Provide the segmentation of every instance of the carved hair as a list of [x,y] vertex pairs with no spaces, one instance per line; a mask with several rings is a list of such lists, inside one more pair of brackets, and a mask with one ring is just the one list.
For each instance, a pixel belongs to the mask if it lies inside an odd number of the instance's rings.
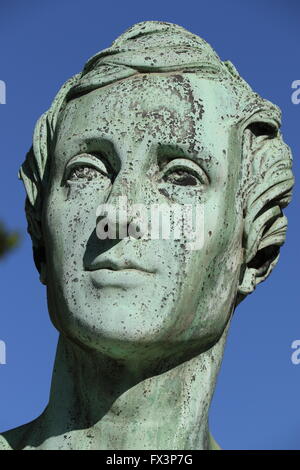
[[110,48],[98,53],[87,62],[82,72],[74,76],[63,85],[54,100],[49,110],[40,117],[34,130],[33,143],[19,172],[19,177],[23,180],[27,194],[25,209],[28,222],[28,231],[32,238],[35,263],[39,270],[44,257],[42,226],[42,210],[44,189],[48,181],[51,156],[50,148],[54,137],[58,122],[66,105],[70,100],[95,89],[134,75],[157,72],[164,73],[174,72],[199,74],[205,71],[205,75],[214,80],[222,81],[229,86],[239,105],[235,125],[239,128],[242,143],[241,156],[243,163],[239,190],[243,204],[245,223],[244,238],[245,260],[241,273],[240,298],[252,291],[257,283],[266,278],[278,260],[280,246],[284,243],[287,225],[286,219],[281,210],[290,202],[293,179],[291,168],[292,159],[289,147],[284,143],[279,130],[281,117],[278,107],[254,93],[229,61],[222,62],[210,46],[201,38],[174,24],[150,21],[136,24],[119,37]]

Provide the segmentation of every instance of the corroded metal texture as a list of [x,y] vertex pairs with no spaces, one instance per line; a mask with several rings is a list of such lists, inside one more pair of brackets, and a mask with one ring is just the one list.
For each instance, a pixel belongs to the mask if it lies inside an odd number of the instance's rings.
[[[286,219],[282,211],[290,200],[293,181],[290,150],[280,135],[280,109],[254,93],[229,61],[223,62],[204,40],[176,25],[151,21],[135,25],[119,37],[110,47],[91,58],[80,73],[70,79],[60,90],[51,107],[39,120],[35,130],[33,144],[20,171],[27,193],[26,210],[35,259],[41,280],[47,287],[49,312],[53,323],[60,333],[49,404],[37,420],[1,435],[0,447],[16,449],[213,449],[217,447],[208,430],[208,411],[231,317],[236,306],[268,276],[278,260],[279,250],[285,239]],[[137,229],[140,223],[131,206],[139,203],[146,214],[154,207],[201,207],[201,246],[193,250],[187,238],[129,236],[98,239],[97,224],[104,220],[98,211],[99,206],[115,207],[125,197],[129,208],[125,218],[116,218],[119,232],[130,224]],[[113,217],[107,210],[105,224]],[[170,227],[175,228],[176,222],[172,219]]]

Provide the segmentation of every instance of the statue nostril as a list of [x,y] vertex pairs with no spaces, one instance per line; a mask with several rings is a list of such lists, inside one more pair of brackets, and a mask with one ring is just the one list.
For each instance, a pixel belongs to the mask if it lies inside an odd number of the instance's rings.
[[130,235],[135,238],[138,239],[140,239],[142,236],[141,229],[139,225],[135,225],[134,229]]

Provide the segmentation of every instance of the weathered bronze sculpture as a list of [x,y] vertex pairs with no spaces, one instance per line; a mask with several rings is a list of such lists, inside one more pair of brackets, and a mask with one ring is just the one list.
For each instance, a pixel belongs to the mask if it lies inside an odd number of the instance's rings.
[[[36,265],[47,288],[49,310],[53,323],[60,333],[49,403],[42,415],[32,422],[3,434],[0,438],[0,449],[217,449],[208,431],[208,411],[231,317],[236,306],[268,276],[278,259],[280,246],[284,243],[287,221],[281,210],[290,202],[293,180],[290,149],[280,137],[280,109],[253,92],[230,62],[223,62],[205,41],[176,25],[159,22],[145,22],[133,26],[116,40],[111,47],[97,54],[87,62],[82,72],[69,80],[60,90],[51,107],[37,123],[32,147],[19,173],[27,190],[26,210]],[[126,196],[129,205],[141,202],[147,209],[156,204],[202,205],[203,211],[203,243],[200,249],[191,250],[184,239],[147,239],[129,236],[100,240],[96,228],[103,215],[97,213],[100,204],[116,205],[121,196]],[[117,218],[118,231],[136,221],[131,212],[126,219]]]

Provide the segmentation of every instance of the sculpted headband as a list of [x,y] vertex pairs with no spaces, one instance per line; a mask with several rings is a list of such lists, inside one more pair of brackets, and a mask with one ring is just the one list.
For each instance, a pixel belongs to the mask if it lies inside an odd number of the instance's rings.
[[101,51],[88,60],[82,72],[79,82],[75,85],[67,96],[67,100],[72,99],[77,95],[142,72],[157,72],[186,71],[193,72],[205,70],[205,74],[229,76],[233,74],[237,77],[240,77],[231,63],[231,70],[228,62],[223,63],[207,42],[201,38],[191,33],[180,26],[168,23],[149,21],[135,25],[115,40],[110,48]]
[[234,66],[230,61],[222,61],[209,44],[203,39],[180,26],[170,23],[154,21],[148,21],[139,23],[131,27],[115,40],[110,47],[99,52],[88,60],[82,72],[76,78],[65,97],[65,104],[72,99],[90,91],[140,73],[169,72],[175,71],[204,74],[206,78],[226,81],[232,85],[232,91],[236,96],[238,102],[242,100],[244,93],[249,94],[249,99],[245,100],[246,104],[242,114],[256,113],[261,109],[265,117],[269,115],[270,119],[275,120],[280,126],[281,116],[279,108],[257,95],[240,75]]

